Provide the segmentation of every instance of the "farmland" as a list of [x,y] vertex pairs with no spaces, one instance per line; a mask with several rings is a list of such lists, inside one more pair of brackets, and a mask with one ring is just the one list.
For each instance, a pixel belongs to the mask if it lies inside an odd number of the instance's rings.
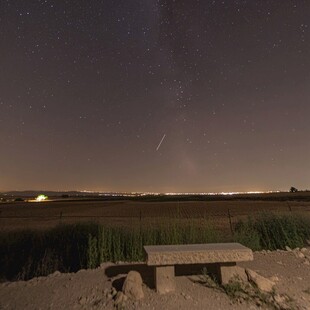
[[60,224],[74,224],[80,222],[94,222],[106,225],[131,227],[138,224],[143,225],[150,223],[159,223],[175,219],[186,222],[190,219],[194,221],[208,220],[217,229],[230,229],[238,220],[264,212],[283,213],[291,212],[295,214],[300,213],[310,217],[310,192],[301,193],[286,193],[251,195],[197,197],[171,196],[127,198],[114,199],[114,198],[101,200],[97,198],[63,199],[55,199],[41,203],[24,201],[0,203],[0,226],[2,231],[26,229],[45,229],[54,227]]
[[144,261],[143,245],[152,244],[183,244],[237,241],[255,250],[268,249],[284,249],[287,245],[293,248],[303,246],[310,236],[310,203],[308,195],[281,195],[197,197],[164,196],[148,197],[109,197],[101,200],[95,197],[60,199],[56,197],[44,202],[35,202],[25,201],[2,202],[0,206],[0,223],[1,227],[0,240],[0,252],[4,254],[0,263],[0,279],[29,279],[35,276],[47,275],[57,270],[64,272],[76,271],[82,268],[94,268],[107,261]]

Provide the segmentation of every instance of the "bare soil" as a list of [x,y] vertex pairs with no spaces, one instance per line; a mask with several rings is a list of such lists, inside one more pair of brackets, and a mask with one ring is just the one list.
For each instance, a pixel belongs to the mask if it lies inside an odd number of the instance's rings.
[[[136,270],[140,272],[144,281],[143,288],[145,296],[142,301],[127,301],[125,309],[207,309],[214,310],[225,309],[267,309],[267,306],[259,306],[252,302],[235,303],[223,292],[207,287],[194,281],[195,277],[188,275],[200,272],[195,268],[186,269],[179,268],[176,272],[177,288],[175,292],[165,295],[158,295],[153,288],[153,269],[143,264],[104,263],[100,268],[92,270],[82,270],[76,273],[61,274],[57,272],[47,277],[35,278],[29,281],[8,282],[0,284],[0,309],[106,309],[114,309],[113,300],[107,298],[107,292],[113,287],[120,291],[125,276],[131,270]],[[240,266],[246,267],[256,271],[264,277],[271,278],[276,282],[275,288],[278,293],[288,294],[293,300],[294,309],[310,309],[310,266],[307,262],[310,258],[310,247],[304,251],[305,257],[300,258],[294,252],[280,251],[268,252],[264,251],[254,253],[254,261],[240,264]]]

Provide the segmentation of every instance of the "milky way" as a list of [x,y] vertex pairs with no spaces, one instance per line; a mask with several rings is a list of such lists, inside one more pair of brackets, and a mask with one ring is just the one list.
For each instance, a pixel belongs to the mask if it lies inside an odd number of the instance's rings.
[[[25,189],[126,191],[187,191],[196,192],[270,190],[288,190],[291,185],[304,189],[310,186],[310,56],[309,30],[310,26],[310,2],[305,0],[224,1],[170,0],[127,1],[18,1],[2,0],[0,7],[0,190]],[[164,142],[156,149],[164,134]]]

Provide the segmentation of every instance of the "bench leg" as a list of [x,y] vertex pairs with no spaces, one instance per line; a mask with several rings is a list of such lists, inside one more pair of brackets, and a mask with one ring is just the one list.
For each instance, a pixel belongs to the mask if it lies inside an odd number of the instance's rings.
[[217,264],[217,276],[220,283],[225,285],[229,283],[229,280],[233,278],[235,274],[236,267],[236,263],[232,262],[234,263],[227,263]]
[[176,288],[175,281],[175,273],[174,266],[156,266],[155,269],[155,283],[156,291],[160,294],[164,294],[175,291],[175,286]]

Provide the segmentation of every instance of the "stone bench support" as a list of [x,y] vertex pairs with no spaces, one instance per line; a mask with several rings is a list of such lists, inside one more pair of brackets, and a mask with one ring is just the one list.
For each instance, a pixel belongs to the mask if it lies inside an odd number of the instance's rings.
[[217,243],[215,244],[203,244],[181,245],[146,246],[144,248],[147,255],[147,265],[154,266],[155,286],[158,293],[164,294],[175,290],[175,283],[174,279],[175,275],[174,268],[175,265],[191,264],[215,264],[217,268],[217,276],[221,284],[227,284],[234,274],[236,262],[253,260],[253,255],[252,250],[238,243]]
[[175,291],[176,286],[175,283],[175,267],[173,266],[156,266],[154,271],[155,277],[155,286],[158,293],[163,294]]

